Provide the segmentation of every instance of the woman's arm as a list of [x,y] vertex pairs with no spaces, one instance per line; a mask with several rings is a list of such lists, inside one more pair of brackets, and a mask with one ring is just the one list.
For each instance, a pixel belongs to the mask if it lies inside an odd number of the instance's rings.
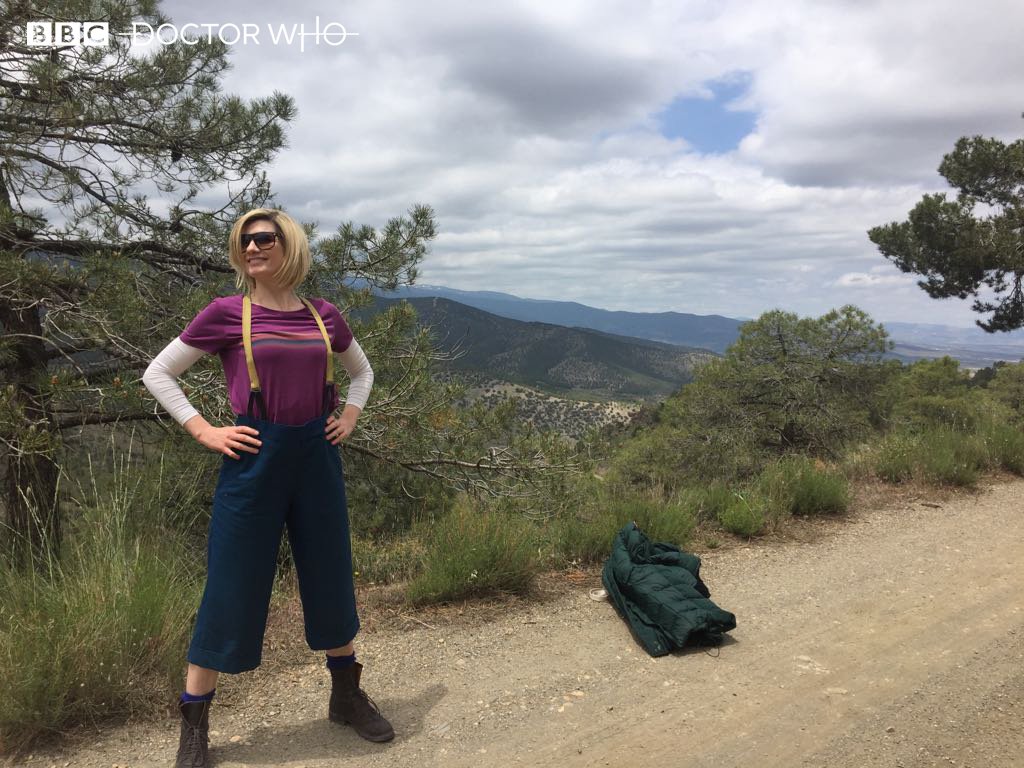
[[338,353],[338,357],[345,368],[351,380],[346,401],[346,410],[349,405],[356,406],[359,410],[356,415],[364,409],[373,385],[374,373],[366,356],[357,341],[354,338],[344,352]]
[[188,345],[176,337],[152,361],[143,375],[142,381],[153,396],[178,423],[184,426],[187,421],[199,415],[177,382],[177,378],[206,354],[203,350]]
[[368,399],[372,387],[374,375],[368,360],[357,341],[353,338],[348,347],[341,353],[337,353],[351,379],[346,403],[341,416],[336,419],[332,416],[328,418],[326,431],[328,440],[335,445],[350,435],[354,429],[357,420]]

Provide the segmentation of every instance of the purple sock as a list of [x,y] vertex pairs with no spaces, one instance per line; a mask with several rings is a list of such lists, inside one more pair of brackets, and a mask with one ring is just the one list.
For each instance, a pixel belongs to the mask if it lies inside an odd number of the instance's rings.
[[203,702],[202,701],[208,702],[212,701],[215,693],[215,688],[208,693],[201,695],[195,695],[183,692],[181,696],[181,701],[185,703]]
[[356,660],[356,656],[354,652],[353,654],[342,656],[336,656],[326,655],[326,664],[328,669],[344,669],[354,664]]

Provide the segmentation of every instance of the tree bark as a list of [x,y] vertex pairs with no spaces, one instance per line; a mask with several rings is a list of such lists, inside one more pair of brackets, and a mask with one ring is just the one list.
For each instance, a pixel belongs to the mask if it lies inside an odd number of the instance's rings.
[[52,434],[46,404],[34,382],[47,371],[47,357],[38,310],[35,306],[20,310],[7,305],[0,305],[0,322],[6,332],[30,335],[20,337],[13,347],[14,357],[4,371],[10,401],[23,415],[22,424],[4,437],[6,442],[5,501],[11,538],[11,548],[19,562],[24,563],[30,555],[37,557],[58,552],[61,541],[61,524],[56,497],[59,473],[50,451],[41,451],[28,438],[30,430]]

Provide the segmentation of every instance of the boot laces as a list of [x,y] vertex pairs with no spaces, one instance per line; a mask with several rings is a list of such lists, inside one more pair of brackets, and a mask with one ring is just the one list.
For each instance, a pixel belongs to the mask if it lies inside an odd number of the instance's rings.
[[360,700],[372,709],[372,711],[378,715],[380,715],[380,709],[376,704],[363,689],[357,686],[353,685],[349,690],[350,697],[354,700]]
[[207,756],[207,748],[208,738],[201,727],[192,725],[186,722],[186,741],[184,747],[187,756],[188,756],[190,768],[204,768],[208,765]]

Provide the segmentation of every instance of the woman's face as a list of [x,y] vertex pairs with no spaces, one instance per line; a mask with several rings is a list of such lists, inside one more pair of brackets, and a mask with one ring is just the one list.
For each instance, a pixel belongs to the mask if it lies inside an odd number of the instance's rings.
[[281,238],[272,222],[268,220],[256,220],[246,225],[242,232],[242,240],[244,244],[247,239],[246,235],[254,235],[258,241],[260,234],[267,235],[277,235],[272,246],[264,250],[259,247],[258,243],[254,240],[245,245],[242,250],[247,275],[251,277],[258,282],[269,284],[275,284],[274,276],[284,263],[284,251]]

